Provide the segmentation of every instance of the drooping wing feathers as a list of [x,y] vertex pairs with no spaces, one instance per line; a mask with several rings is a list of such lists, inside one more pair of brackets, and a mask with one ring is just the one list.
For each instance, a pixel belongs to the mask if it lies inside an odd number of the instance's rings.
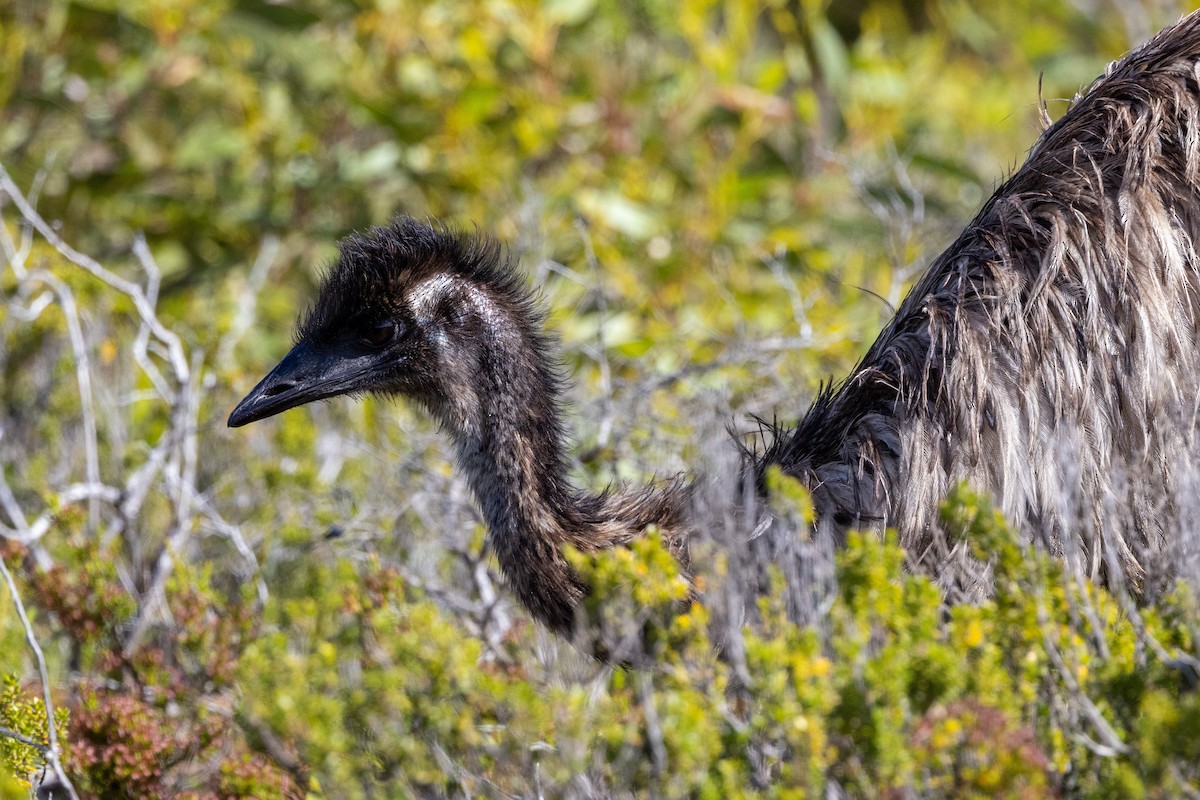
[[1035,144],[1025,164],[999,188],[954,243],[934,261],[853,373],[833,391],[822,391],[796,429],[778,431],[757,469],[776,462],[811,485],[819,514],[850,522],[879,518],[901,530],[903,544],[919,548],[936,527],[937,505],[947,490],[963,479],[995,496],[1012,522],[1061,550],[1073,522],[1068,504],[1090,510],[1094,527],[1105,504],[1115,499],[1138,510],[1131,528],[1109,539],[1106,553],[1091,552],[1095,570],[1107,569],[1111,555],[1136,577],[1142,552],[1162,538],[1161,522],[1147,509],[1164,506],[1181,477],[1171,471],[1173,459],[1190,464],[1196,427],[1189,411],[1196,400],[1200,370],[1196,344],[1200,298],[1195,244],[1200,228],[1200,15],[1192,14],[1107,70]]

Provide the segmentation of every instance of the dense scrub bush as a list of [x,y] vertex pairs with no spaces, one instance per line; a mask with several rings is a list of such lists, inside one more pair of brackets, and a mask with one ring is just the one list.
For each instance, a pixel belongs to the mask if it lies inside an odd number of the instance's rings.
[[[632,610],[658,606],[663,624],[652,666],[633,671],[577,663],[575,680],[564,682],[527,655],[537,649],[528,631],[514,630],[499,653],[490,653],[418,590],[387,566],[315,559],[297,567],[295,596],[282,585],[245,642],[204,612],[218,601],[204,575],[187,575],[187,589],[168,601],[189,628],[126,661],[101,629],[83,627],[82,640],[109,669],[81,685],[69,726],[67,764],[82,790],[101,796],[277,797],[298,796],[366,797],[381,790],[405,794],[638,791],[665,797],[774,795],[823,797],[831,784],[852,796],[907,797],[1177,796],[1198,781],[1200,693],[1188,689],[1188,671],[1166,654],[1195,653],[1196,601],[1181,590],[1153,610],[1138,610],[1093,585],[1066,577],[1061,564],[1021,545],[983,501],[960,491],[944,512],[996,570],[996,595],[982,605],[947,608],[929,578],[904,573],[904,556],[894,544],[855,535],[837,559],[837,589],[821,629],[794,624],[773,592],[760,600],[760,624],[742,631],[741,660],[719,658],[709,639],[708,612],[698,603],[679,613],[680,593],[666,551],[653,540],[582,566],[610,602],[595,611],[626,622]],[[41,736],[37,707],[10,682],[0,713],[28,735]],[[13,775],[35,766],[37,753],[10,743],[5,753]],[[94,570],[86,593],[116,595],[111,571]],[[237,601],[219,615],[241,629]]]
[[[0,591],[0,798],[25,798],[57,755],[79,796],[169,798],[491,796],[1173,797],[1200,790],[1196,669],[1200,632],[1194,571],[1147,605],[1078,580],[1068,566],[1021,546],[982,500],[963,490],[946,504],[949,523],[992,567],[996,588],[986,602],[951,607],[891,542],[855,536],[830,564],[802,538],[805,498],[785,481],[774,487],[793,545],[746,549],[730,509],[713,505],[711,540],[696,542],[701,603],[692,603],[655,539],[578,564],[598,588],[590,622],[631,643],[632,670],[599,665],[547,636],[507,601],[476,518],[431,426],[412,409],[370,401],[315,407],[233,435],[222,427],[231,404],[285,347],[291,321],[334,238],[403,211],[477,223],[504,236],[556,312],[551,323],[578,378],[579,480],[590,485],[679,471],[734,476],[724,423],[750,413],[795,415],[817,380],[845,370],[878,329],[916,270],[1034,138],[1039,72],[1048,98],[1069,96],[1111,59],[1177,13],[1119,2],[1096,14],[1069,2],[716,2],[390,3],[53,0],[0,6],[0,554],[17,592]],[[18,599],[48,662],[54,715],[48,718]],[[62,753],[48,749],[53,718]]]

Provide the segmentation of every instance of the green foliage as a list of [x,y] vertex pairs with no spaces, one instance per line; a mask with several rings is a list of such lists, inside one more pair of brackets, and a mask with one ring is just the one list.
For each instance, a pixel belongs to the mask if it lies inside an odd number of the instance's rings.
[[[139,647],[131,647],[127,635],[137,606],[122,585],[112,562],[98,554],[94,543],[65,548],[58,563],[44,572],[25,559],[26,595],[34,606],[51,614],[57,623],[53,629],[64,649],[84,673],[72,686],[79,696],[68,718],[65,706],[56,709],[60,739],[65,743],[64,762],[78,790],[90,797],[299,797],[293,778],[276,763],[264,759],[247,742],[248,733],[233,721],[232,670],[252,622],[238,600],[213,591],[208,572],[179,565],[164,587],[163,604],[173,624],[153,626]],[[45,718],[40,699],[23,700],[11,678],[0,698],[0,724],[43,743],[46,739]],[[36,751],[0,735],[0,754],[13,763],[6,775],[28,777]],[[10,547],[18,564],[26,552]]]
[[[46,709],[41,699],[23,690],[17,678],[11,674],[2,674],[0,678],[0,727],[11,733],[0,734],[0,797],[23,797],[22,784],[27,787],[31,776],[39,770],[48,768],[42,751],[27,742],[32,742],[43,747],[50,745]],[[66,726],[67,712],[59,708],[56,712],[56,723],[60,730]],[[24,738],[24,742],[10,735],[16,734]]]
[[654,531],[628,546],[586,554],[567,550],[568,561],[591,590],[579,612],[584,633],[580,633],[575,643],[581,649],[619,664],[650,663],[666,658],[684,644],[686,637],[697,630],[697,621],[691,613],[678,614],[680,607],[690,604],[693,598],[688,581],[679,574],[678,564]]
[[[639,671],[588,669],[591,690],[518,661],[534,644],[518,630],[499,653],[486,653],[419,590],[373,560],[358,567],[342,559],[309,559],[272,598],[249,640],[239,605],[214,594],[205,573],[181,570],[167,590],[177,629],[131,660],[107,650],[108,684],[89,689],[70,718],[68,764],[83,790],[99,796],[170,796],[196,780],[195,765],[224,752],[207,782],[218,797],[298,796],[291,770],[316,797],[363,797],[382,787],[399,794],[520,793],[535,774],[543,786],[565,790],[577,776],[667,797],[820,796],[832,780],[853,796],[1032,797],[1172,796],[1196,783],[1198,694],[1182,690],[1181,674],[1138,644],[1150,640],[1189,653],[1195,603],[1181,593],[1131,619],[1109,592],[1065,579],[1060,563],[1020,545],[984,500],[959,490],[946,505],[946,521],[994,564],[997,591],[983,604],[947,608],[928,578],[906,573],[896,544],[854,534],[838,557],[837,592],[822,630],[795,625],[773,591],[760,601],[761,623],[744,631],[742,670],[713,654],[707,609],[696,603],[679,610],[688,590],[656,536],[603,557],[575,561],[610,602],[594,606],[598,619],[655,620],[638,628],[654,657]],[[0,724],[44,741],[44,717],[10,679],[0,701]],[[116,597],[112,573],[89,557],[85,597]],[[9,775],[27,775],[36,764],[36,751],[4,740]],[[109,639],[103,626],[74,624],[60,630],[103,652]],[[204,711],[233,700],[232,714]]]
[[[808,300],[847,306],[809,377],[824,376],[829,360],[853,357],[873,335],[883,311],[869,296],[840,289],[841,284],[865,286],[895,301],[896,290],[877,267],[886,249],[900,266],[919,258],[923,243],[902,219],[932,207],[961,219],[1028,144],[1039,74],[1046,74],[1046,97],[1066,97],[1130,41],[1064,2],[1016,2],[977,10],[960,3],[857,2],[848,14],[832,4],[695,0],[644,3],[394,2],[358,9],[330,0],[307,0],[283,6],[246,0],[113,3],[53,0],[1,8],[0,103],[6,114],[0,157],[24,184],[51,158],[40,204],[88,253],[124,250],[134,230],[144,231],[167,274],[166,293],[217,279],[248,259],[266,230],[283,234],[287,254],[302,254],[311,269],[338,236],[403,211],[473,223],[578,270],[585,251],[573,221],[585,220],[611,287],[630,316],[609,345],[628,356],[649,352],[702,353],[741,324],[760,335],[776,335],[793,321],[791,304],[768,273],[753,267],[762,256],[782,254]],[[207,312],[189,314],[191,324],[210,330],[228,322],[232,304],[211,303],[211,289],[200,292]],[[271,320],[289,316],[307,289],[294,281],[263,310]],[[907,178],[889,180],[885,152],[902,152]],[[263,362],[283,337],[276,333],[250,349]],[[894,209],[895,220],[878,220],[862,197]],[[597,322],[585,313],[578,336]],[[678,340],[670,352],[654,345]]]
[[[749,796],[767,787],[778,796],[820,796],[831,779],[853,796],[1037,797],[1060,791],[1074,797],[1171,796],[1195,782],[1197,694],[1180,691],[1180,675],[1136,646],[1140,634],[1172,646],[1191,646],[1186,627],[1147,613],[1143,635],[1106,591],[1065,581],[1056,562],[1022,547],[981,499],[959,491],[945,512],[980,551],[993,554],[998,588],[995,598],[976,606],[944,607],[940,593],[927,578],[903,573],[903,555],[895,544],[853,535],[838,560],[838,592],[823,632],[795,625],[776,600],[762,600],[762,626],[745,631],[745,685],[740,686],[729,663],[713,656],[704,608],[698,604],[666,616],[666,636],[650,637],[656,659],[642,671],[605,670],[593,676],[593,695],[579,685],[558,683],[510,658],[532,645],[524,636],[503,653],[483,657],[478,640],[463,637],[452,620],[390,570],[371,563],[359,571],[345,562],[305,564],[297,584],[311,588],[307,596],[276,600],[265,609],[264,628],[237,656],[240,714],[296,749],[318,796],[366,797],[371,785],[402,793],[520,792],[536,769],[544,786],[565,788],[582,770],[605,782],[666,797]],[[579,563],[614,602],[596,608],[601,617],[648,619],[647,608],[676,608],[687,592],[660,544],[652,537],[628,551]],[[129,742],[153,736],[154,720],[137,716],[138,724],[115,740]],[[1163,604],[1179,623],[1196,617],[1182,597]],[[121,724],[110,711],[100,724],[84,722],[84,732]]]

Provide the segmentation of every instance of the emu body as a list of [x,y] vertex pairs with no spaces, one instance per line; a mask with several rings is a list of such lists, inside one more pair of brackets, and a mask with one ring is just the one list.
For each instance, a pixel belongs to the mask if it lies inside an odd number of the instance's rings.
[[1024,165],[997,190],[954,243],[934,261],[853,373],[835,390],[824,392],[796,428],[778,432],[762,463],[777,463],[809,485],[824,528],[895,526],[908,553],[944,552],[937,525],[938,505],[949,489],[962,480],[994,497],[1012,524],[1060,554],[1078,555],[1090,577],[1123,578],[1138,587],[1147,561],[1162,555],[1167,526],[1180,523],[1181,503],[1200,489],[1194,484],[1200,364],[1196,343],[1200,314],[1200,282],[1196,246],[1200,227],[1200,15],[1192,14],[1107,70],[1036,143]]
[[[1141,582],[1147,560],[1163,550],[1167,521],[1176,517],[1192,484],[1200,378],[1200,276],[1195,245],[1200,227],[1200,16],[1192,15],[1112,67],[1038,140],[1025,164],[999,188],[957,240],[932,264],[853,373],[835,388],[824,390],[796,428],[775,431],[774,441],[752,466],[760,473],[773,463],[803,481],[813,494],[818,534],[837,537],[848,527],[896,527],[908,552],[948,554],[936,520],[938,503],[961,480],[995,497],[1006,515],[1026,536],[1061,554],[1078,555],[1091,576]],[[296,348],[234,409],[228,424],[236,427],[314,400],[370,392],[407,396],[426,406],[452,437],[456,456],[488,524],[490,542],[515,593],[534,615],[558,633],[569,634],[586,590],[562,556],[566,544],[587,552],[625,544],[653,525],[687,569],[689,487],[681,481],[595,494],[578,491],[568,481],[558,371],[539,313],[512,266],[491,242],[402,218],[387,227],[347,238],[311,312],[299,323]]]

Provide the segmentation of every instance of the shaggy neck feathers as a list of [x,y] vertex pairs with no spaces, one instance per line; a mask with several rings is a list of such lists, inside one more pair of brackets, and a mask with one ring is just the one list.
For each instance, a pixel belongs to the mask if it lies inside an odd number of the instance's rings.
[[481,325],[473,385],[466,401],[452,400],[454,411],[443,421],[454,439],[457,460],[468,480],[489,529],[489,542],[515,592],[535,616],[560,634],[570,631],[576,605],[585,592],[561,552],[567,542],[593,549],[611,544],[579,515],[576,495],[569,487],[557,395],[558,390],[543,343],[530,340],[526,325],[477,289],[471,302]]

